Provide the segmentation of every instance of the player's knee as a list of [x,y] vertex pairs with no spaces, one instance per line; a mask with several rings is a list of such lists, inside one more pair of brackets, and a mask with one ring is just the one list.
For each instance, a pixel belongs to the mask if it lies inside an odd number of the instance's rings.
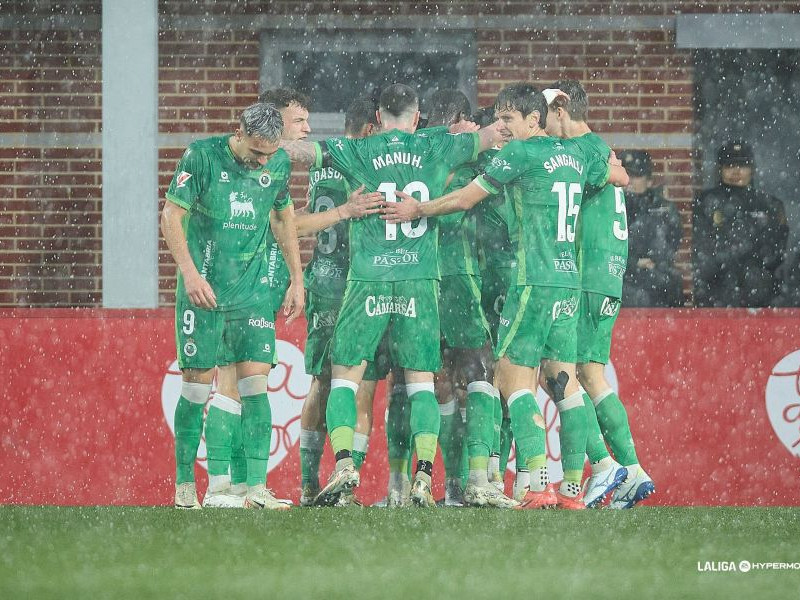
[[241,378],[238,382],[238,389],[240,397],[246,397],[267,394],[267,383],[268,379],[267,375],[252,375],[252,376]]

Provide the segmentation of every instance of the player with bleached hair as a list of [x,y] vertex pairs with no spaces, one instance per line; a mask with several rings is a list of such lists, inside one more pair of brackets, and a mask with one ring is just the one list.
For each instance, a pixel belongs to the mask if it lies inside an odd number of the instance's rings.
[[297,235],[288,192],[290,165],[288,155],[278,147],[284,125],[279,111],[272,104],[256,103],[243,110],[235,135],[208,138],[192,143],[183,155],[168,190],[161,218],[162,233],[179,270],[176,294],[176,340],[183,383],[175,414],[176,508],[199,508],[194,479],[194,466],[203,424],[203,411],[210,392],[219,348],[223,346],[232,358],[242,405],[242,439],[247,468],[246,508],[288,509],[265,486],[271,434],[271,414],[267,391],[267,378],[275,357],[275,327],[264,257],[270,225],[287,260],[291,281],[284,303],[290,321],[301,314],[305,302]]

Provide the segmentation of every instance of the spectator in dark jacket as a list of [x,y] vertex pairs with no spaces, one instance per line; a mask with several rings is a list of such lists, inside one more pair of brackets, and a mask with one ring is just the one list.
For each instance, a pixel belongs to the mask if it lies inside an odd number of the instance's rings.
[[717,154],[721,184],[702,192],[696,200],[693,213],[694,281],[694,305],[706,307],[765,307],[773,304],[781,284],[775,273],[783,259],[788,237],[788,227],[782,201],[757,190],[752,186],[754,162],[753,150],[746,142],[734,141],[722,146]]
[[626,151],[621,153],[620,158],[630,177],[630,183],[624,192],[628,222],[629,244],[628,262],[623,289],[623,306],[636,307],[660,307],[679,306],[683,304],[681,273],[675,267],[676,254],[682,235],[680,217],[676,206],[665,199],[660,186],[654,186],[652,179],[652,159],[646,151]]

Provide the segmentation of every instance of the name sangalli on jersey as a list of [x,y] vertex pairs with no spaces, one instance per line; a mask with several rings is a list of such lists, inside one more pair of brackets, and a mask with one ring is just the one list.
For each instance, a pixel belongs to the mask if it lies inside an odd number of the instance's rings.
[[421,169],[421,156],[407,152],[394,152],[385,154],[372,159],[375,171],[389,166],[405,164]]
[[584,168],[582,164],[572,156],[568,154],[558,154],[543,163],[543,166],[548,173],[553,173],[558,167],[568,167],[575,170],[582,175]]

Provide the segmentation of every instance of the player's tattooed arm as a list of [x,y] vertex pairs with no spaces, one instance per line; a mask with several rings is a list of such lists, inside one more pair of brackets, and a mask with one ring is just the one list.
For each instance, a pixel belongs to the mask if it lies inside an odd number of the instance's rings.
[[385,203],[381,218],[391,223],[409,222],[422,217],[429,217],[469,210],[479,202],[490,195],[474,181],[464,187],[432,201],[421,203],[411,196],[399,191],[395,192],[400,201]]
[[289,155],[290,159],[293,163],[314,164],[316,157],[315,143],[299,140],[293,141],[281,141],[280,147],[284,149]]
[[210,285],[200,274],[191,257],[182,224],[183,219],[187,213],[186,209],[166,199],[161,217],[161,230],[168,247],[182,276],[185,290],[193,305],[206,309],[212,309],[216,307],[216,297]]
[[303,313],[305,302],[305,297],[298,239],[293,206],[289,204],[285,209],[271,211],[271,226],[277,242],[286,262],[290,275],[290,284],[283,302],[284,313],[287,317],[287,324],[292,322]]
[[365,186],[363,185],[350,194],[346,203],[333,209],[312,213],[301,213],[296,215],[295,221],[299,237],[311,235],[347,219],[355,219],[380,212],[383,198],[383,194],[379,192],[365,192]]

